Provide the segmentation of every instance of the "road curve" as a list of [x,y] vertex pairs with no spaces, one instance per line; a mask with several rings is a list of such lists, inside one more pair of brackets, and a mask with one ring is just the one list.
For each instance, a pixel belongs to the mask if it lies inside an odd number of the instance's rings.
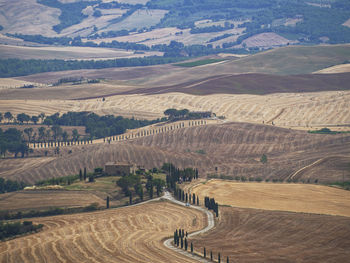
[[[176,247],[171,244],[173,238],[171,238],[164,241],[164,245],[168,248],[173,250],[181,254],[198,261],[198,262],[209,263],[213,261],[208,260],[184,250]],[[213,214],[209,211],[208,210],[201,207],[190,205],[189,208],[191,208],[199,210],[203,212],[207,215],[208,221],[208,226],[203,229],[192,233],[187,236],[191,237],[206,232],[213,228],[215,225]],[[181,202],[177,200],[167,191],[165,191],[164,195],[161,197],[170,201],[179,205],[185,206],[185,203]]]

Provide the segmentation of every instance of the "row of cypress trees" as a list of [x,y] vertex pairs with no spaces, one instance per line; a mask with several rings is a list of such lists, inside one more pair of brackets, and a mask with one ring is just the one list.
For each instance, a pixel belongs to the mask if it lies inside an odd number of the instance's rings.
[[217,218],[219,215],[218,205],[217,201],[216,203],[214,198],[210,198],[206,196],[204,199],[205,207],[209,209],[207,210],[213,210],[215,213]]

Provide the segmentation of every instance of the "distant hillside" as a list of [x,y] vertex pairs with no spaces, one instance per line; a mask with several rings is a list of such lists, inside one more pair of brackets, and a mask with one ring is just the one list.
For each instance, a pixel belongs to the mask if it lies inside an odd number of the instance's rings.
[[[37,0],[4,0],[0,11],[1,33],[32,35],[40,34],[49,37],[72,37],[77,44],[81,40],[93,43],[118,41],[125,42],[142,43],[148,46],[168,44],[172,41],[182,42],[186,45],[208,45],[226,48],[248,48],[252,50],[298,43],[304,44],[335,43],[350,43],[350,29],[347,25],[350,17],[350,3],[346,0],[275,0],[169,0],[112,1],[100,0],[89,1]],[[158,29],[163,29],[162,34],[158,34]]]

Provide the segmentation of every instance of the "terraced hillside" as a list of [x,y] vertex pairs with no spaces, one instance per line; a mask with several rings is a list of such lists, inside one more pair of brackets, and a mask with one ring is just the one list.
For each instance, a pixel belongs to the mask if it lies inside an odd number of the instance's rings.
[[206,247],[208,254],[211,249],[214,253],[214,259],[217,260],[217,253],[220,252],[222,260],[229,256],[231,262],[347,262],[350,255],[349,250],[350,244],[348,236],[350,235],[350,218],[346,217],[308,214],[262,210],[242,208],[220,207],[221,213],[217,227],[209,232],[191,239],[196,249],[200,246],[199,253],[203,252],[203,247]]
[[108,210],[101,212],[59,216],[33,219],[34,222],[44,224],[44,229],[39,233],[0,243],[0,261],[9,263],[26,262],[134,262],[194,262],[192,260],[164,247],[162,240],[172,235],[174,230],[181,227],[189,231],[199,230],[206,226],[206,219],[204,214],[196,210],[178,206],[164,201],[165,202],[154,202],[137,206]]
[[[159,167],[165,162],[171,162],[180,167],[198,167],[202,177],[210,173],[214,173],[217,166],[217,173],[234,176],[270,178],[287,179],[298,170],[326,156],[342,160],[349,160],[350,134],[329,135],[309,134],[305,132],[279,128],[271,126],[242,123],[229,123],[219,125],[210,125],[185,128],[135,139],[125,142],[113,142],[109,144],[98,144],[68,147],[62,147],[59,156],[53,154],[54,149],[49,150],[48,157],[42,157],[18,159],[0,159],[0,177],[24,180],[30,183],[46,178],[55,177],[78,173],[79,169],[86,167],[91,170],[96,167],[100,167],[110,161],[118,161],[134,163],[148,168]],[[335,166],[317,174],[305,172],[298,175],[298,180],[327,182],[342,181],[344,171],[347,180],[349,176],[343,166]],[[261,155],[266,153],[268,160],[265,165],[260,162]],[[44,155],[45,149],[35,150],[34,154]]]

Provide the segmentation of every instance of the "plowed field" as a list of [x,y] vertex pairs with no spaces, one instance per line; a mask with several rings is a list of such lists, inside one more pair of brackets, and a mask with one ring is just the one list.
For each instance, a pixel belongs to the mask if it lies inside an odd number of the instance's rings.
[[145,204],[136,206],[91,213],[87,213],[34,219],[33,222],[44,224],[44,229],[39,233],[0,243],[0,262],[14,263],[25,262],[73,262],[114,262],[193,262],[193,261],[171,250],[164,247],[162,240],[173,235],[173,231],[177,228],[183,228],[189,231],[201,229],[206,226],[206,218],[204,214],[196,210],[178,206],[164,201]]
[[350,255],[350,218],[345,217],[285,212],[268,211],[251,209],[220,207],[221,214],[217,227],[209,232],[200,236],[191,239],[196,251],[202,253],[205,246],[208,254],[213,251],[215,261],[217,258],[217,253],[220,252],[222,261],[226,262],[226,257],[229,256],[231,262],[255,262],[338,262],[348,262]]

